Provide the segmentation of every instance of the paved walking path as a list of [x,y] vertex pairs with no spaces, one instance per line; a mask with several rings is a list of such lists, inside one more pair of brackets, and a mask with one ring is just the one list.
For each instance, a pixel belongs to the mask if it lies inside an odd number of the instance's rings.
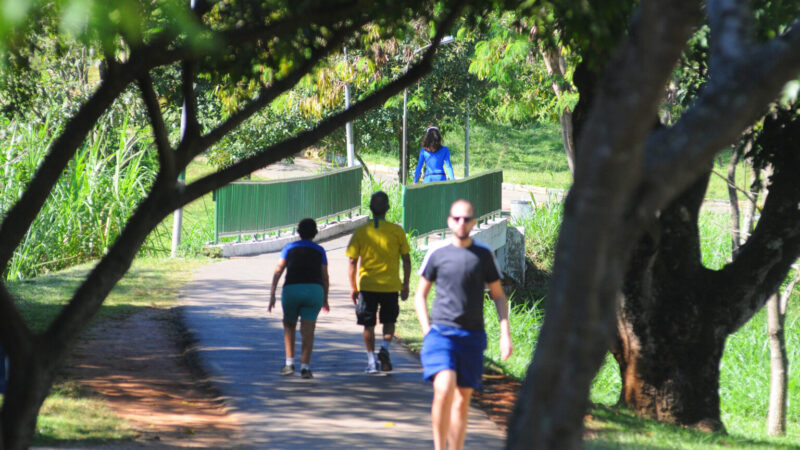
[[[331,314],[321,313],[318,320],[312,364],[314,380],[302,380],[298,373],[284,378],[278,372],[284,361],[280,302],[272,314],[267,313],[271,277],[279,254],[273,253],[250,257],[236,257],[201,268],[184,291],[186,324],[196,339],[196,346],[201,360],[232,411],[243,425],[242,447],[272,449],[317,449],[350,448],[398,449],[431,448],[430,405],[432,394],[431,384],[421,380],[421,367],[417,358],[398,344],[392,348],[393,371],[387,375],[372,376],[364,374],[366,359],[361,333],[362,327],[357,327],[347,279],[347,261],[344,251],[350,236],[344,236],[322,243],[328,253],[331,281],[330,298]],[[503,447],[503,435],[481,410],[473,408],[470,412],[466,449],[490,449]],[[300,340],[298,335],[296,360],[299,361]]]

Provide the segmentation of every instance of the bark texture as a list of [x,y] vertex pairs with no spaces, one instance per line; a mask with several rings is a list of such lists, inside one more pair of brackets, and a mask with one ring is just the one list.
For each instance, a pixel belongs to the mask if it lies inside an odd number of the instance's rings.
[[774,293],[769,299],[767,303],[768,338],[770,353],[770,383],[769,406],[767,420],[767,434],[774,436],[784,435],[786,431],[787,387],[788,361],[785,343],[784,328],[785,310],[781,312],[781,297]]
[[[718,364],[726,337],[751,318],[782,280],[800,250],[800,186],[797,182],[800,152],[787,152],[771,178],[771,188],[759,223],[732,263],[715,272],[701,267],[696,239],[677,239],[696,233],[695,202],[717,152],[733,143],[747,126],[760,117],[785,83],[800,74],[800,24],[783,36],[755,47],[748,26],[748,3],[710,0],[707,5],[710,27],[710,78],[697,102],[670,127],[652,129],[667,80],[701,13],[701,2],[688,0],[665,3],[646,0],[640,3],[625,37],[601,77],[584,123],[575,110],[576,156],[575,181],[567,197],[548,296],[547,310],[531,366],[528,370],[509,430],[507,448],[580,448],[590,384],[617,329],[621,331],[618,345],[626,384],[624,398],[631,399],[638,411],[712,430],[721,428],[717,398]],[[711,392],[700,392],[691,385],[696,382]],[[583,99],[577,68],[574,78]],[[650,265],[628,265],[631,259]]]
[[[570,172],[574,174],[575,146],[573,136],[573,127],[572,112],[569,108],[565,107],[559,115],[562,139],[563,144]],[[562,53],[562,49],[559,47],[555,48],[541,48],[541,54],[549,75],[563,79],[566,73],[566,61]],[[552,88],[558,99],[562,99],[567,93],[557,81],[552,82]]]
[[[800,252],[800,189],[794,181],[800,173],[800,157],[793,144],[800,135],[800,122],[790,114],[766,121],[761,145],[770,145],[765,149],[773,160],[774,169],[761,219],[751,237],[743,242],[733,261],[717,271],[702,267],[697,221],[708,177],[704,177],[663,210],[653,225],[648,228],[632,253],[617,317],[619,344],[613,351],[619,363],[623,382],[622,401],[643,415],[663,421],[710,431],[724,430],[719,411],[719,366],[726,338],[754,315],[784,280]],[[777,299],[768,311],[770,342],[773,367],[774,424],[779,429],[785,401],[786,354],[783,334],[781,302]]]
[[725,303],[716,298],[724,286],[716,285],[712,272],[702,267],[697,222],[707,180],[707,176],[660,213],[659,219],[641,239],[633,252],[626,277],[617,318],[620,345],[612,352],[619,363],[622,377],[622,400],[642,415],[658,420],[710,430],[722,429],[718,398],[719,365],[727,335],[724,324],[717,322]]

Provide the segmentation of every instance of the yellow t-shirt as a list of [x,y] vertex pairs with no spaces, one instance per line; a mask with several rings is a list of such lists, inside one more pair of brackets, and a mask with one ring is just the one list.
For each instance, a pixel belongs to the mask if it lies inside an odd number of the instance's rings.
[[409,253],[410,249],[405,232],[399,225],[380,219],[376,220],[372,218],[368,223],[356,229],[347,247],[346,256],[360,260],[357,283],[359,291],[388,292],[397,292],[401,290],[402,286],[399,274],[400,256]]

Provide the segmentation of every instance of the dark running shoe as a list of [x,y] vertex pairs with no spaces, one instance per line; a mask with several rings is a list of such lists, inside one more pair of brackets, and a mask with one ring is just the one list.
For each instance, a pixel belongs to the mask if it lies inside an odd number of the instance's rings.
[[280,370],[280,374],[284,376],[290,375],[294,373],[295,371],[294,365],[286,365]]
[[302,369],[301,370],[301,378],[305,379],[309,379],[313,378],[313,375],[310,369],[304,369],[306,368]]
[[390,359],[388,350],[384,348],[381,348],[378,354],[378,358],[380,362],[380,366],[382,371],[388,372],[392,370],[392,365]]

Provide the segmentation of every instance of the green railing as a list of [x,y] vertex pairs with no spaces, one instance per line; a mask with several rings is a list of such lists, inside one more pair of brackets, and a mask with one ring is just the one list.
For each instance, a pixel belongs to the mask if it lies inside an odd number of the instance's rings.
[[417,236],[422,236],[448,229],[446,222],[451,204],[458,199],[465,199],[471,202],[474,208],[475,217],[479,219],[500,213],[502,207],[501,199],[502,191],[502,170],[497,169],[454,181],[438,182],[408,186],[403,191],[403,227],[407,233]]
[[290,227],[297,224],[301,218],[310,217],[318,220],[348,213],[361,207],[361,192],[362,170],[359,166],[328,172],[320,175],[272,181],[249,181],[235,182],[216,191],[214,196],[216,204],[215,241],[218,242],[220,237],[264,233]]

